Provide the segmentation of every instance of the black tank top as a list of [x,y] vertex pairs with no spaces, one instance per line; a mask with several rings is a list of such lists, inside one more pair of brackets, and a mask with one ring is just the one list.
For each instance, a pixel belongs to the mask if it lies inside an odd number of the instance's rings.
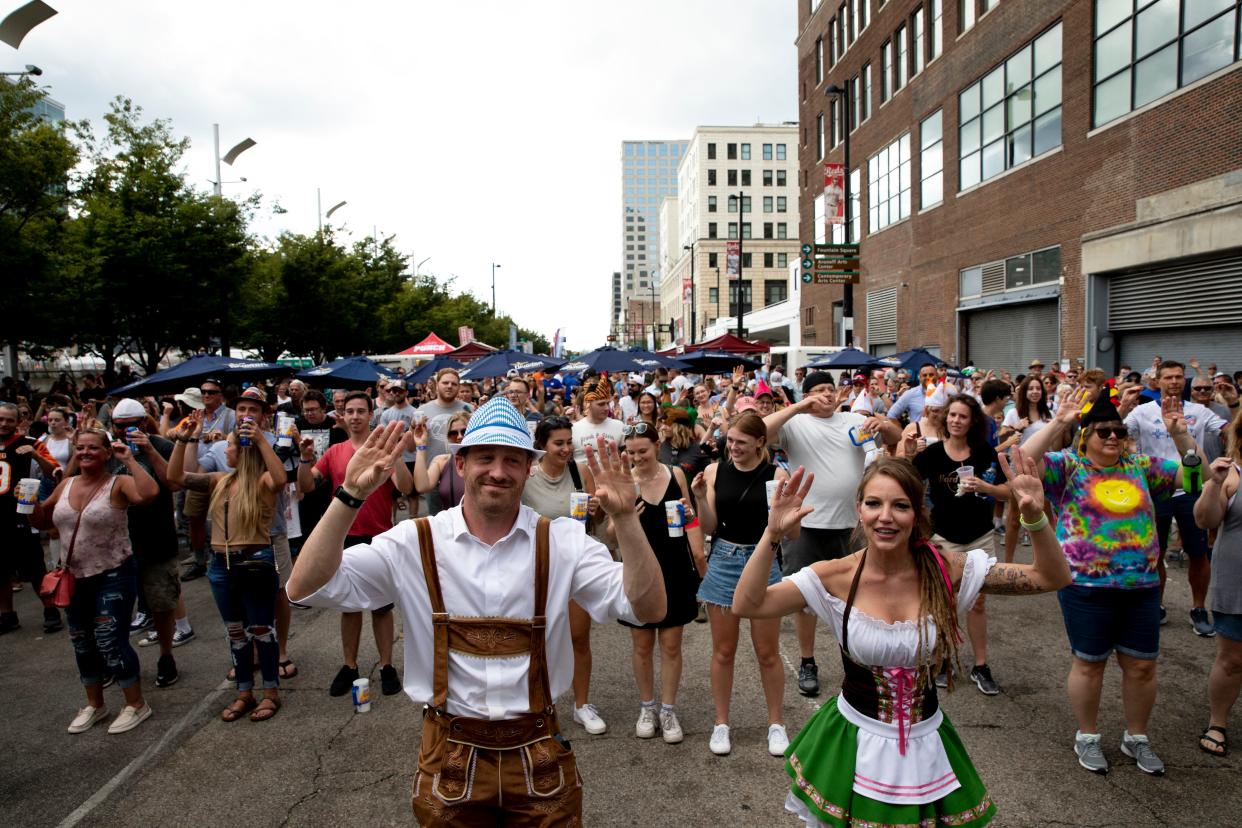
[[716,536],[731,543],[743,545],[756,545],[767,527],[768,515],[766,492],[766,482],[773,479],[777,467],[769,462],[763,462],[754,469],[744,472],[738,470],[733,464],[721,461],[717,466],[715,481],[715,509],[718,523]]

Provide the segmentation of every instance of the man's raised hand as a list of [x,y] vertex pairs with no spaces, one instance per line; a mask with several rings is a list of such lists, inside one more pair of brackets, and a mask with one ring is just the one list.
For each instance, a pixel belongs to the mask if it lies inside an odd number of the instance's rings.
[[344,487],[353,496],[364,499],[390,478],[396,462],[400,461],[403,448],[405,423],[401,421],[395,421],[383,426],[378,426],[371,432],[363,446],[355,452],[346,469]]

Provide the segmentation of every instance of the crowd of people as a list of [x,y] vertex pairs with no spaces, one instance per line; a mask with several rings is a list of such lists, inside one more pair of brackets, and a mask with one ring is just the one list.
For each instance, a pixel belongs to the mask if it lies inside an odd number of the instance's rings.
[[[313,390],[298,380],[245,386],[217,376],[165,397],[112,397],[101,377],[61,378],[44,394],[10,379],[0,389],[1,634],[20,629],[11,593],[59,566],[76,578],[65,616],[47,601],[42,630],[55,634],[66,621],[86,701],[67,728],[81,734],[108,717],[104,689],[116,682],[125,699],[108,732],[130,731],[151,715],[137,648],[158,646],[154,685],[166,688],[179,679],[173,649],[195,639],[181,591],[205,575],[228,641],[229,676],[238,691],[220,718],[266,721],[281,711],[280,685],[299,674],[287,647],[294,606],[326,606],[341,611],[341,664],[328,693],[342,697],[357,681],[364,614],[370,611],[382,691],[428,703],[414,804],[423,824],[449,824],[473,802],[510,795],[501,755],[524,749],[529,807],[580,808],[580,781],[550,705],[572,691],[575,723],[594,736],[610,726],[591,698],[591,626],[614,618],[630,630],[638,739],[684,740],[677,712],[684,626],[707,622],[712,654],[709,671],[715,724],[706,745],[714,755],[730,754],[731,687],[743,619],[747,621],[769,721],[767,751],[784,759],[792,784],[786,807],[811,824],[985,824],[996,809],[936,697],[965,680],[987,697],[1003,691],[990,666],[986,596],[1057,592],[1069,646],[1068,697],[1078,728],[1071,745],[1081,767],[1106,774],[1111,766],[1097,722],[1107,664],[1116,653],[1125,723],[1119,749],[1147,774],[1165,773],[1146,730],[1156,694],[1167,557],[1185,556],[1192,601],[1187,620],[1197,636],[1217,639],[1201,750],[1226,756],[1228,716],[1242,686],[1242,428],[1238,374],[1156,358],[1149,369],[1111,375],[1062,363],[1050,372],[1036,359],[1022,375],[930,363],[909,371],[884,366],[842,372],[774,365],[696,376],[672,368],[616,375],[517,374],[468,383],[448,367],[423,384],[384,379],[368,390]],[[840,645],[843,690],[791,739],[782,716],[786,683],[777,640],[784,616],[791,616],[800,650],[796,690],[810,697],[821,693],[815,641],[820,620]],[[493,745],[478,722],[507,719],[531,741]],[[396,613],[405,625],[405,676],[394,665]],[[528,662],[480,668],[478,658],[527,654]],[[492,783],[478,779],[487,751],[497,752]],[[534,550],[527,560],[488,553],[510,547]],[[476,741],[447,738],[448,726],[478,733]],[[1032,563],[1014,562],[1028,544]]]

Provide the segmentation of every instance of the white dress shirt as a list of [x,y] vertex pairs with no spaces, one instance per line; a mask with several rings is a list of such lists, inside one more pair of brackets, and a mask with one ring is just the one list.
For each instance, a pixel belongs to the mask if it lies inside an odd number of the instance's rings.
[[[415,522],[407,519],[369,543],[344,549],[341,566],[329,582],[300,603],[344,611],[370,610],[394,603],[403,615],[405,633],[404,690],[415,702],[428,703],[432,698],[434,640],[430,605]],[[539,514],[522,505],[511,532],[491,547],[469,533],[460,505],[430,518],[442,595],[447,612],[454,617],[501,617],[530,620],[534,613],[535,532]],[[573,658],[567,611],[571,597],[599,623],[618,618],[639,624],[623,588],[621,563],[614,562],[604,546],[586,534],[581,522],[559,517],[550,526],[546,643],[549,677],[553,699],[568,691],[573,681]],[[528,681],[529,655],[487,658],[449,651],[447,709],[450,714],[489,719],[509,718],[529,712]]]

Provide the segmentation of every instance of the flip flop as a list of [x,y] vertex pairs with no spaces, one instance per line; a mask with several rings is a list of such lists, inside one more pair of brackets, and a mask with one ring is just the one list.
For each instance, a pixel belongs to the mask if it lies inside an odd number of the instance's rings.
[[298,669],[291,659],[279,662],[279,674],[281,679],[292,679],[298,675]]
[[233,722],[243,717],[246,713],[255,709],[258,704],[253,696],[238,696],[221,714],[221,719],[226,722]]
[[250,716],[251,722],[260,722],[268,720],[274,717],[281,707],[281,703],[279,699],[264,697],[258,704]]

